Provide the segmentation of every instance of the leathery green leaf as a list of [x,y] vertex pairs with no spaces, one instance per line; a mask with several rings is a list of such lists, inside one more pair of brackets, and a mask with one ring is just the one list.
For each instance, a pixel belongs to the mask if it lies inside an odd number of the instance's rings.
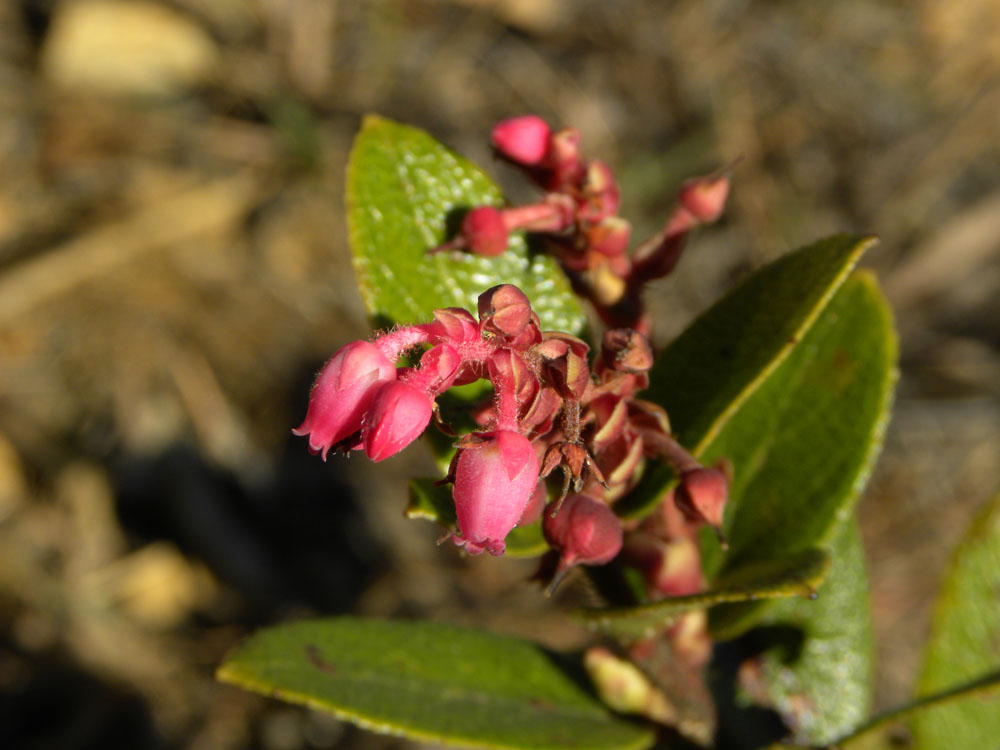
[[[783,256],[758,271],[705,312],[657,357],[651,376],[651,384],[644,396],[667,409],[676,438],[696,456],[700,456],[747,400],[771,376],[815,322],[862,255],[876,239],[839,234]],[[617,504],[616,511],[627,517],[640,517],[651,511],[675,477],[667,466],[652,466],[637,489]]]
[[367,309],[378,326],[429,320],[434,309],[452,306],[463,307],[475,314],[477,297],[488,288],[504,282],[517,285],[529,297],[544,329],[561,330],[576,334],[584,328],[585,316],[565,277],[552,258],[544,254],[529,254],[523,235],[513,234],[506,253],[491,259],[458,251],[428,253],[457,229],[462,211],[479,205],[503,203],[499,189],[480,169],[445,147],[422,130],[372,115],[366,117],[351,153],[347,179],[347,210],[354,263]]
[[[730,547],[723,553],[714,540],[704,537],[705,563],[710,573],[730,573],[749,563],[783,556],[827,543],[839,519],[846,518],[864,485],[878,451],[887,420],[895,379],[896,343],[890,312],[872,275],[860,271],[844,284],[794,350],[729,420],[703,452],[702,459],[710,464],[724,457],[732,464],[733,475],[723,528]],[[718,631],[734,632],[749,625],[760,610],[759,604],[712,611],[713,623]]]
[[980,681],[988,673],[994,673],[985,686],[993,689],[992,696],[955,701],[919,713],[911,722],[916,747],[925,750],[948,747],[988,748],[996,746],[1000,735],[1000,696],[996,691],[1000,666],[1000,494],[987,504],[973,521],[967,535],[957,549],[939,594],[917,692],[924,695],[947,689],[964,682]]
[[433,622],[391,621],[344,617],[281,625],[255,634],[229,656],[216,674],[220,680],[273,697],[321,710],[375,731],[404,735],[417,740],[480,748],[607,750],[643,750],[651,745],[655,736],[647,727],[613,715],[560,664],[560,658],[530,643],[513,638]]
[[673,597],[633,607],[586,609],[577,611],[574,615],[595,630],[629,640],[649,637],[674,623],[681,615],[694,610],[705,609],[719,604],[791,597],[814,597],[829,568],[830,556],[826,550],[809,549],[785,559],[773,560],[746,566],[727,578],[720,579],[707,591],[691,595]]

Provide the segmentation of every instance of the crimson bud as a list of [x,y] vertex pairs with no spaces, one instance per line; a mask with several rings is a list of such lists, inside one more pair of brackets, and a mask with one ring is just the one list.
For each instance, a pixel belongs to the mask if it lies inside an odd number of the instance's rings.
[[549,144],[550,128],[546,122],[534,114],[504,119],[494,127],[491,134],[491,142],[502,156],[514,162],[529,166],[537,164],[545,157]]
[[728,480],[722,472],[716,469],[700,467],[683,472],[674,493],[674,499],[677,506],[689,520],[707,523],[717,528],[721,526],[724,508],[728,497]]
[[491,206],[482,206],[470,210],[464,217],[461,229],[461,234],[469,250],[474,253],[489,257],[500,255],[506,250],[508,237],[508,230],[501,211]]
[[433,405],[431,399],[426,393],[400,381],[385,383],[375,394],[364,421],[363,442],[364,450],[372,461],[379,462],[397,453],[419,437],[427,426],[432,415]]
[[565,570],[575,564],[600,565],[608,562],[616,556],[621,549],[623,539],[621,525],[616,515],[606,504],[586,494],[575,494],[566,497],[555,516],[546,513],[543,522],[543,531],[549,544],[562,552],[558,569]]
[[364,415],[380,385],[396,379],[396,369],[378,347],[368,341],[355,341],[342,347],[329,359],[320,372],[312,389],[307,414],[302,424],[292,432],[296,435],[308,435],[310,451],[321,452],[324,460],[330,448],[361,429]]

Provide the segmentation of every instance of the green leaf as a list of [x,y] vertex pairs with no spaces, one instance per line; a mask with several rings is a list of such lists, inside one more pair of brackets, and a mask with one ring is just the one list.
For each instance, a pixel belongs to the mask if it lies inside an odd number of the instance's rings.
[[873,666],[872,634],[865,557],[855,519],[849,518],[837,528],[832,544],[833,565],[815,601],[788,599],[774,603],[760,624],[771,627],[770,633],[798,633],[801,639],[793,643],[783,642],[765,652],[760,663],[761,675],[772,704],[794,731],[797,743],[826,744],[856,728],[867,716],[871,701]]
[[514,558],[531,557],[536,557],[547,552],[550,548],[543,534],[542,520],[527,525],[515,527],[506,538],[506,555]]
[[899,746],[899,742],[894,742],[890,730],[901,722],[917,716],[923,716],[925,720],[940,708],[953,706],[973,698],[985,703],[989,700],[996,701],[1000,695],[1000,669],[966,683],[948,688],[916,699],[910,703],[890,709],[875,716],[849,735],[833,743],[840,750],[893,750]]
[[454,502],[450,485],[438,485],[434,479],[426,478],[416,478],[409,481],[409,501],[405,513],[406,517],[413,519],[418,518],[433,521],[446,526],[453,526],[456,521],[456,515]]
[[[696,456],[700,456],[754,392],[765,384],[817,319],[874,238],[837,235],[791,253],[761,269],[705,312],[658,356],[651,374],[651,384],[644,396],[667,409],[675,436]],[[641,517],[652,510],[674,478],[671,470],[663,465],[650,468],[639,487],[616,505],[616,511],[627,517]]]
[[[789,554],[828,542],[838,520],[847,516],[864,485],[881,444],[895,381],[896,341],[889,310],[871,274],[859,271],[842,287],[796,349],[739,410],[704,451],[703,458],[708,464],[724,456],[733,463],[733,481],[723,526],[730,547],[724,554],[711,538],[702,545],[708,570],[730,573],[747,564]],[[712,627],[716,633],[733,635],[748,627],[761,612],[761,604],[721,608],[712,613]]]
[[[927,694],[945,689],[958,683],[976,680],[1000,668],[1000,494],[985,506],[974,520],[967,535],[957,549],[936,604],[924,663],[918,683],[918,694]],[[925,750],[948,747],[977,748],[996,747],[1000,734],[1000,700],[995,693],[991,700],[965,700],[919,714],[912,723],[915,746]]]
[[593,629],[629,640],[651,637],[658,630],[668,627],[684,613],[725,603],[789,597],[814,597],[828,570],[831,556],[824,550],[810,549],[785,559],[767,561],[740,569],[737,573],[719,580],[707,591],[691,595],[673,597],[644,605],[629,607],[579,610],[575,615]]
[[478,748],[640,750],[652,744],[653,734],[648,728],[615,716],[561,666],[558,657],[522,640],[438,623],[389,621],[344,617],[283,625],[258,632],[228,657],[217,673],[218,679],[260,693],[321,710],[375,731],[400,734],[419,740]]
[[454,233],[460,212],[480,204],[501,205],[500,190],[480,169],[443,146],[423,131],[372,115],[366,117],[352,149],[347,178],[347,206],[350,240],[357,274],[367,309],[378,325],[429,320],[434,309],[457,305],[475,313],[477,296],[487,289],[501,283],[514,283],[530,298],[544,328],[579,334],[584,326],[585,316],[566,278],[552,258],[544,254],[529,254],[523,235],[512,235],[507,252],[496,258],[487,258],[457,251],[427,253]]

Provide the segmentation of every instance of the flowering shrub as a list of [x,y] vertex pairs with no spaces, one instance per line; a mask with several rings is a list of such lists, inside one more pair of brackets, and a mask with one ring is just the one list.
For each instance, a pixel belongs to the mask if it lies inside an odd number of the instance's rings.
[[[537,203],[505,206],[487,177],[418,130],[371,117],[355,143],[348,180],[352,248],[366,305],[384,330],[336,350],[316,379],[300,434],[314,454],[360,451],[377,463],[398,454],[430,428],[448,437],[431,443],[445,475],[411,482],[409,516],[433,519],[465,554],[538,556],[537,578],[550,593],[567,575],[587,576],[605,605],[571,613],[601,639],[582,656],[589,684],[529,643],[439,624],[338,618],[285,625],[256,635],[220,668],[221,679],[321,708],[374,729],[459,745],[514,748],[632,748],[686,746],[761,747],[781,739],[812,746],[867,737],[872,668],[863,553],[851,511],[876,455],[891,399],[896,349],[890,316],[872,275],[851,271],[871,239],[837,236],[786,255],[753,275],[701,316],[662,352],[655,353],[648,338],[655,323],[644,302],[646,286],[675,269],[692,230],[721,218],[731,185],[727,170],[684,182],[661,230],[631,249],[630,224],[619,215],[620,189],[610,166],[582,156],[579,133],[527,115],[502,121],[490,134],[495,153],[543,191]],[[736,690],[773,711],[774,721],[761,723],[737,709],[731,697]],[[604,326],[598,337],[586,328],[586,306]]]

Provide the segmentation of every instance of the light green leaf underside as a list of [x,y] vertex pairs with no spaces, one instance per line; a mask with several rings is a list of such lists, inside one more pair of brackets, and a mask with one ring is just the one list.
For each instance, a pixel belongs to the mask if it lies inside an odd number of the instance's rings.
[[404,735],[419,740],[477,748],[608,750],[642,750],[652,744],[653,734],[647,727],[614,716],[558,664],[555,656],[530,643],[508,637],[432,622],[387,621],[344,617],[282,625],[259,632],[231,654],[216,674],[220,680],[257,692],[325,711],[374,731]]
[[868,714],[872,695],[873,650],[866,564],[856,521],[850,517],[838,527],[832,541],[833,565],[815,601],[789,600],[777,602],[767,611],[760,625],[793,628],[803,634],[798,648],[776,647],[766,652],[761,663],[762,675],[774,707],[795,730],[795,739],[800,743],[821,745],[842,736],[860,725]]

